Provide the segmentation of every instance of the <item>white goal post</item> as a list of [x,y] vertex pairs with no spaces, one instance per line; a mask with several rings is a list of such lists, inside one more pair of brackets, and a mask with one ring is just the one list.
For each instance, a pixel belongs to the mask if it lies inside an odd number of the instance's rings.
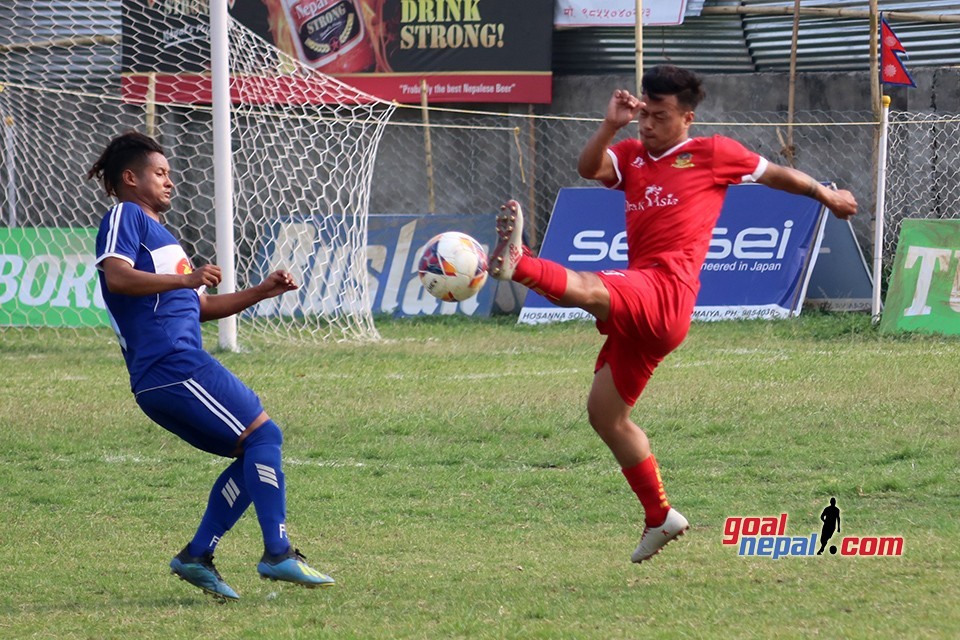
[[[28,0],[14,0],[2,17],[13,21],[0,35],[11,40],[0,47],[0,204],[5,254],[18,256],[0,266],[0,301],[10,297],[15,304],[0,307],[0,326],[102,326],[106,319],[92,269],[93,234],[110,201],[85,174],[111,137],[133,128],[153,136],[166,148],[176,183],[172,208],[165,219],[196,264],[215,263],[235,269],[237,290],[253,285],[277,267],[290,270],[301,289],[259,304],[239,315],[239,334],[288,339],[377,339],[370,308],[366,262],[366,235],[373,167],[380,140],[395,107],[304,65],[258,37],[228,15],[223,2],[217,2],[228,65],[218,68],[210,52],[210,36],[219,33],[207,12],[210,2],[123,2],[122,23],[106,27],[65,11],[52,34],[48,18]],[[234,208],[225,229],[216,231],[214,208],[227,204]],[[216,136],[217,105],[229,114],[227,130]],[[210,67],[223,83],[216,105],[212,99]],[[221,336],[221,346],[234,347],[229,328]],[[232,179],[219,175],[232,165]],[[219,291],[228,291],[232,283],[226,279]]]

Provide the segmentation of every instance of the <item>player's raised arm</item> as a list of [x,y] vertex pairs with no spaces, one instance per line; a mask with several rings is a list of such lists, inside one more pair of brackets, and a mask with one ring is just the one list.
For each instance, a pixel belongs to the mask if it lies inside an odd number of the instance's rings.
[[607,185],[615,184],[618,179],[612,160],[606,152],[613,142],[614,137],[618,130],[633,121],[644,104],[629,92],[624,90],[616,90],[609,101],[605,118],[598,129],[585,145],[578,159],[578,172],[584,178],[599,181]]
[[298,286],[289,272],[279,270],[272,273],[258,285],[244,290],[228,294],[208,295],[200,295],[200,322],[220,319],[231,316],[265,299],[275,297],[289,291],[297,290]]
[[838,218],[845,219],[857,213],[857,202],[852,193],[846,190],[837,190],[828,188],[818,182],[806,173],[792,168],[770,163],[767,168],[758,180],[761,184],[790,193],[807,196],[820,202],[833,212]]

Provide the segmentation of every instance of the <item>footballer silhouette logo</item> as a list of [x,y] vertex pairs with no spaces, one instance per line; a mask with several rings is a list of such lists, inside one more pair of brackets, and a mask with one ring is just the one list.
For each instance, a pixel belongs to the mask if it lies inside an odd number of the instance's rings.
[[[835,532],[839,533],[841,529],[840,516],[840,510],[836,505],[836,498],[831,497],[829,505],[824,508],[820,515],[820,519],[822,524],[820,539],[820,547],[816,555],[822,555],[825,547]],[[830,554],[837,554],[837,546],[831,545],[829,549]]]

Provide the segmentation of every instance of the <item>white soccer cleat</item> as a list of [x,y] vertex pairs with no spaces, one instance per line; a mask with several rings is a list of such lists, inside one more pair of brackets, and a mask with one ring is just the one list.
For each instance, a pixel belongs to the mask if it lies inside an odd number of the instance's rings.
[[689,524],[686,518],[672,507],[668,512],[665,521],[659,526],[645,528],[639,543],[631,557],[631,562],[640,563],[653,557],[666,545],[689,529]]
[[523,216],[520,204],[515,200],[510,200],[501,207],[501,213],[497,215],[496,226],[498,237],[498,244],[490,256],[488,273],[495,279],[507,281],[511,280],[516,267],[523,254],[522,236],[523,230]]

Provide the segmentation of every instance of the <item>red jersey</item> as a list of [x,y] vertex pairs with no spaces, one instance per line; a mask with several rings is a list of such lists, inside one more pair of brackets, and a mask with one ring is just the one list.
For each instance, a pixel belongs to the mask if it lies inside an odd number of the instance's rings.
[[639,139],[626,139],[608,149],[619,179],[612,187],[625,191],[626,201],[626,235],[628,247],[628,269],[638,269],[657,265],[665,268],[680,278],[697,293],[699,286],[699,272],[708,251],[713,229],[719,216],[728,185],[755,181],[762,175],[768,164],[765,159],[730,138],[716,135],[709,138],[690,138],[657,157],[651,156]]

